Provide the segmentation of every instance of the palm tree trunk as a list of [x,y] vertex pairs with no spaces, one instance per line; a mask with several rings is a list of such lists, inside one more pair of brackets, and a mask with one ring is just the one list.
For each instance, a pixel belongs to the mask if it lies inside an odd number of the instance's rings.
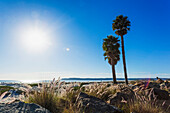
[[112,70],[113,80],[113,84],[117,84],[116,78],[115,65],[112,65]]
[[121,35],[121,39],[122,51],[123,64],[124,68],[124,73],[125,79],[125,83],[128,84],[127,72],[126,67],[125,55],[124,44],[123,35]]

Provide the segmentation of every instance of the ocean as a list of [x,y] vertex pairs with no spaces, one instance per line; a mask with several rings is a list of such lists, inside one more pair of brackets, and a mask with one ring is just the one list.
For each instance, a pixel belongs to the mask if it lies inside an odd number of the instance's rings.
[[[62,78],[61,81],[70,82],[100,82],[109,81],[113,81],[113,78]],[[45,82],[49,82],[52,80],[22,80],[24,81],[20,80],[0,80],[0,83],[34,83]],[[138,80],[158,80],[155,78],[128,78],[129,81]],[[123,78],[117,78],[117,81],[125,81],[125,79]],[[160,78],[163,80],[170,79],[170,78]]]

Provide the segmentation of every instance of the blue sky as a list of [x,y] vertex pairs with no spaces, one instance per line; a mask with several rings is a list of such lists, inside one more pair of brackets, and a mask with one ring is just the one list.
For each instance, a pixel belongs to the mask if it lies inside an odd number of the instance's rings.
[[[128,77],[155,77],[157,76],[170,78],[170,34],[169,36],[170,30],[169,28],[170,24],[170,1],[166,0],[124,0],[120,1],[116,0],[75,0],[73,1],[67,0],[0,0],[0,63],[0,79],[51,79],[55,77],[111,77],[111,66],[104,60],[102,46],[103,38],[107,38],[107,35],[112,35],[116,36],[112,30],[112,20],[121,14],[128,16],[128,18],[131,22],[131,29],[125,37],[125,49],[128,73]],[[117,75],[118,79],[124,77],[123,74],[122,58],[116,66]],[[36,36],[41,36],[37,40],[32,34],[36,34]],[[43,41],[40,41],[43,36]]]

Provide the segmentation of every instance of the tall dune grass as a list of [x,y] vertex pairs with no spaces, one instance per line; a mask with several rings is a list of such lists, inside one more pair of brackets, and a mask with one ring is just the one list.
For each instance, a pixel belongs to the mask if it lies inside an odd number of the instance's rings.
[[59,82],[59,80],[55,81],[55,79],[52,79],[54,80],[50,83],[42,83],[42,88],[38,91],[36,91],[32,94],[28,94],[27,102],[28,101],[30,103],[35,103],[42,106],[43,107],[47,109],[51,112],[53,113],[57,113],[58,109],[57,108],[57,104],[58,100],[57,93],[55,91],[55,87]]
[[134,99],[127,102],[128,101],[123,101],[126,103],[124,104],[120,104],[116,105],[117,107],[122,109],[124,112],[125,113],[165,113],[168,112],[164,109],[163,108],[163,104],[161,105],[157,103],[157,99],[155,96],[154,100],[152,100],[149,98],[145,96],[140,95],[136,93],[135,92],[135,97]]
[[[77,97],[80,92],[84,92],[90,95],[92,95],[106,101],[109,99],[109,95],[111,95],[115,94],[118,90],[115,86],[111,86],[107,84],[103,84],[94,83],[93,85],[85,86],[81,85],[81,84],[78,86],[73,86],[75,85],[71,83],[70,86],[67,87],[66,85],[62,86],[63,82],[60,82],[60,79],[57,80],[53,79],[54,80],[50,83],[42,83],[42,86],[37,85],[40,87],[40,90],[36,91],[33,93],[28,95],[28,102],[30,103],[34,103],[38,104],[47,109],[53,113],[76,113],[76,109],[75,102]],[[152,100],[149,98],[139,94],[135,93],[135,96],[133,100],[127,101],[124,100],[124,104],[120,103],[117,103],[119,104],[114,106],[116,106],[124,111],[124,113],[132,113],[130,112],[139,113],[163,113],[167,112],[161,107],[163,106],[158,105],[156,101],[157,99]],[[126,87],[124,86],[117,86],[120,87]]]

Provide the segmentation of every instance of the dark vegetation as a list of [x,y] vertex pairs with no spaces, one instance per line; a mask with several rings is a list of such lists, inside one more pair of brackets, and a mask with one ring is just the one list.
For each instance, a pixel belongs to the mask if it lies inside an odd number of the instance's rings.
[[[27,84],[30,85],[31,87],[35,86],[38,86],[38,83],[33,83],[31,84]],[[39,85],[42,85],[40,82]]]
[[0,95],[5,92],[10,90],[11,89],[15,89],[13,87],[9,86],[0,86]]

